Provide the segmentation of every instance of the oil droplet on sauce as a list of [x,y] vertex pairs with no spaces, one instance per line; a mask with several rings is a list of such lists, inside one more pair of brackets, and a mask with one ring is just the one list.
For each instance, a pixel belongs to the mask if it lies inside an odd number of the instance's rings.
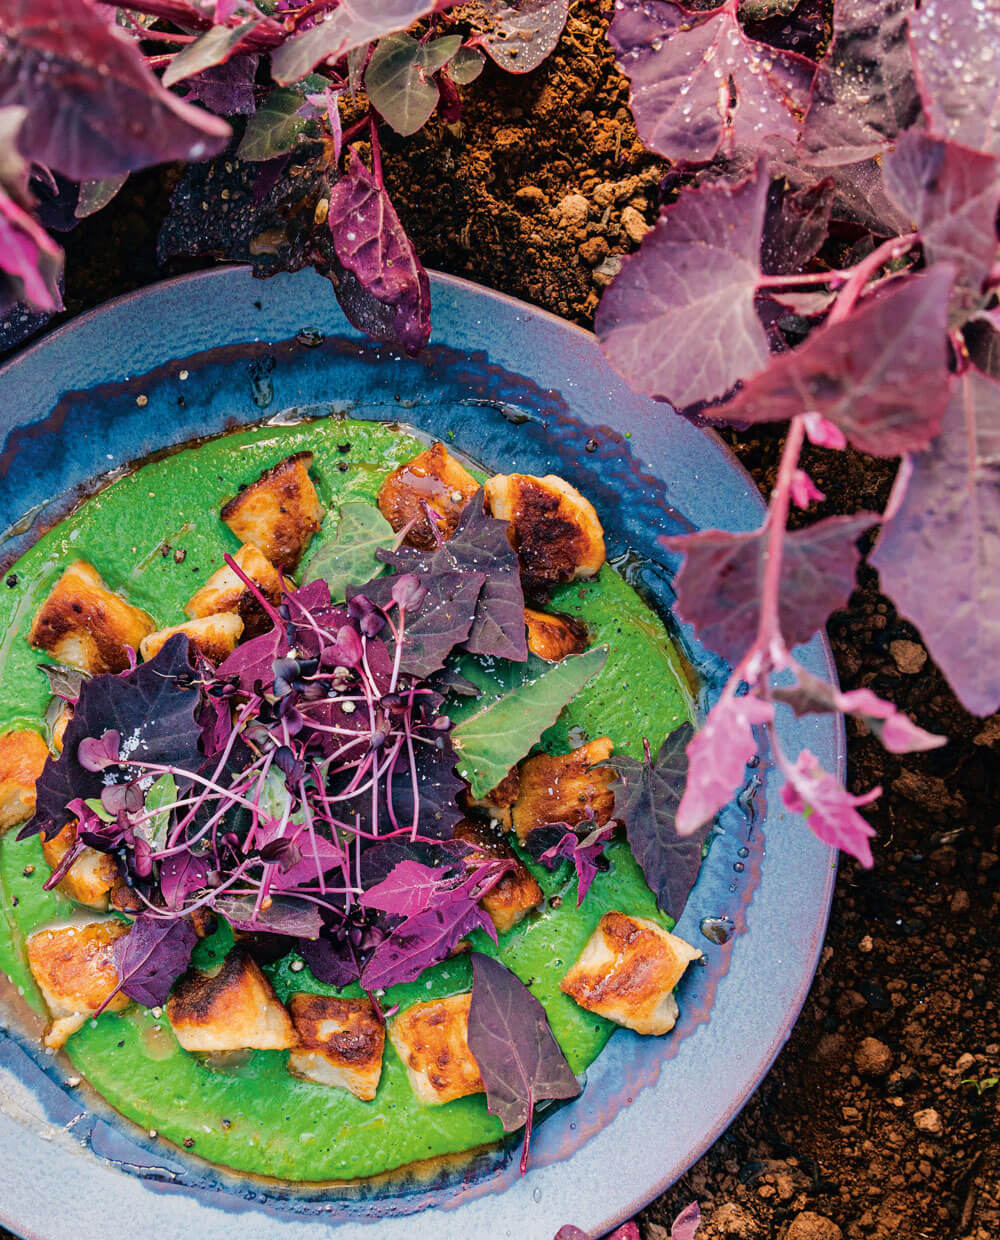
[[700,924],[701,933],[710,941],[718,945],[726,944],[732,938],[735,928],[733,920],[728,917],[722,916],[720,917],[705,917]]

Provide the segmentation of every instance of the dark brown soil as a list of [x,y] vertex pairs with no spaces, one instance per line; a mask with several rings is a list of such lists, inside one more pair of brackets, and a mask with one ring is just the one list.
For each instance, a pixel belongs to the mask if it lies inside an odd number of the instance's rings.
[[[849,610],[832,618],[830,631],[844,687],[870,687],[912,713],[920,725],[953,738],[945,749],[902,759],[888,754],[857,724],[850,728],[850,783],[856,792],[880,783],[885,791],[868,816],[879,831],[873,872],[843,861],[822,965],[796,1030],[763,1086],[730,1130],[687,1176],[639,1217],[644,1240],[667,1240],[670,1220],[692,1197],[703,1203],[705,1240],[996,1240],[1000,1235],[1000,1024],[997,1006],[1000,957],[999,717],[979,721],[960,709],[914,632],[877,593],[875,574],[865,567]],[[616,72],[604,39],[606,20],[597,4],[580,0],[557,52],[531,76],[512,78],[490,68],[466,92],[462,121],[447,127],[438,122],[386,154],[386,179],[426,264],[471,278],[588,325],[618,255],[634,249],[644,224],[653,220],[662,165],[640,148],[629,112],[627,84]],[[118,202],[67,237],[67,305],[74,312],[163,275],[155,260],[155,236],[166,205],[167,174],[155,171],[133,178]],[[895,466],[859,456],[816,452],[809,468],[828,497],[825,512],[883,506]],[[780,443],[776,434],[732,438],[740,457],[766,492]]]

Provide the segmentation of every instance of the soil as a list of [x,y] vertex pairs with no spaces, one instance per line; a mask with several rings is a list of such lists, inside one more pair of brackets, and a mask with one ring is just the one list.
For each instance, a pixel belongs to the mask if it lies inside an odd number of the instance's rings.
[[[849,722],[849,780],[852,790],[885,789],[867,815],[879,832],[873,871],[843,859],[821,967],[797,1027],[764,1084],[731,1128],[684,1178],[638,1217],[643,1240],[668,1240],[670,1219],[692,1198],[703,1205],[703,1240],[992,1240],[1000,1236],[1000,1031],[997,1004],[1000,969],[1000,811],[997,807],[1000,718],[974,719],[959,706],[913,630],[877,592],[876,574],[864,566],[848,610],[832,617],[829,628],[842,683],[846,688],[869,687],[911,713],[919,725],[952,738],[943,750],[903,757],[888,755],[862,725]],[[629,111],[627,82],[616,72],[605,38],[607,17],[596,3],[579,0],[556,53],[530,76],[508,77],[489,65],[480,80],[464,90],[462,119],[448,126],[436,120],[412,139],[390,143],[385,162],[389,190],[426,264],[500,289],[587,326],[620,255],[632,251],[655,214],[664,165],[641,149]],[[154,243],[174,172],[155,170],[132,178],[115,204],[68,234],[66,303],[71,314],[181,268],[158,268]],[[883,507],[895,468],[893,463],[812,449],[808,468],[828,497],[819,515]],[[771,482],[781,438],[757,433],[732,438],[732,446],[765,493]]]

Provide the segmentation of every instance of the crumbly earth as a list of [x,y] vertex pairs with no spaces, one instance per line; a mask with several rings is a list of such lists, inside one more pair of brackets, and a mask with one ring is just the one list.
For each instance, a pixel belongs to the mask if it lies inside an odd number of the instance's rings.
[[[1000,762],[1000,716],[976,720],[958,706],[915,633],[877,592],[875,574],[865,567],[849,610],[832,618],[830,633],[844,687],[868,686],[912,713],[921,725],[952,737],[946,749],[904,758],[889,755],[856,725],[849,727],[851,789],[885,788],[869,816],[879,833],[873,872],[843,861],[822,965],[795,1031],[764,1084],[736,1122],[685,1178],[638,1217],[643,1240],[668,1240],[670,1219],[693,1197],[703,1204],[705,1240],[992,1240],[1000,1236],[1000,1085],[1000,1023],[997,1004],[1000,973]],[[457,126],[433,122],[421,135],[394,143],[385,161],[388,181],[401,215],[427,264],[497,287],[586,326],[619,255],[631,251],[653,216],[663,165],[641,150],[627,106],[627,85],[614,68],[604,37],[607,20],[594,0],[578,0],[558,50],[538,71],[524,78],[505,77],[490,67],[464,94],[468,103]],[[155,240],[172,172],[135,176],[115,203],[67,236],[67,307],[71,314],[168,273],[155,265]],[[809,470],[829,497],[819,515],[884,505],[893,464],[815,450],[809,456]],[[732,442],[765,493],[773,478],[779,438],[755,433]]]

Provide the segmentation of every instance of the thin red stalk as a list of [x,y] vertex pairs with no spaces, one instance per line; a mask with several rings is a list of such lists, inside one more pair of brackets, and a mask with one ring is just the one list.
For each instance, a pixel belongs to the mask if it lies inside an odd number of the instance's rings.
[[373,172],[376,182],[380,189],[384,189],[384,185],[380,144],[378,136],[376,115],[372,109],[369,116],[369,122],[372,158]]

